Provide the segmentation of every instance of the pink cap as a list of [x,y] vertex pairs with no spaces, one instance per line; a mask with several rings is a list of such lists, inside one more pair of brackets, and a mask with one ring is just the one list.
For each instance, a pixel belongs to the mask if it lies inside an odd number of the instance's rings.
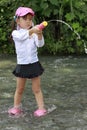
[[23,16],[28,14],[29,13],[33,16],[34,16],[34,12],[31,8],[25,7],[19,7],[16,11],[15,15],[18,16]]

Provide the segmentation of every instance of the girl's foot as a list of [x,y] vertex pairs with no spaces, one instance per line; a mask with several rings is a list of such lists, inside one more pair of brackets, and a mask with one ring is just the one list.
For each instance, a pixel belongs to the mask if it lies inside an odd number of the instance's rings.
[[47,114],[47,110],[46,109],[42,109],[41,111],[41,109],[37,109],[34,113],[34,116],[38,117],[45,116]]
[[16,115],[16,116],[21,114],[22,112],[23,114],[23,110],[22,109],[13,107],[14,108],[9,109],[8,112],[10,115]]

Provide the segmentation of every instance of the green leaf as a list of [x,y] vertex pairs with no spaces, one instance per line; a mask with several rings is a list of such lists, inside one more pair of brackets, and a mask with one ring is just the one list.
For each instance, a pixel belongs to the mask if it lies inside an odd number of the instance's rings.
[[58,9],[54,9],[54,15],[58,14]]
[[80,27],[79,23],[77,22],[78,23],[73,23],[72,26],[74,30],[75,30]]
[[68,21],[72,21],[73,20],[75,16],[71,13],[67,13],[65,16],[66,20]]
[[42,14],[47,17],[51,16],[50,15],[50,11],[51,12],[49,8],[45,10],[45,12],[44,10]]
[[54,5],[57,5],[58,4],[58,0],[50,0],[50,3]]
[[46,9],[48,8],[48,3],[44,3],[43,1],[40,5],[41,8],[45,10]]

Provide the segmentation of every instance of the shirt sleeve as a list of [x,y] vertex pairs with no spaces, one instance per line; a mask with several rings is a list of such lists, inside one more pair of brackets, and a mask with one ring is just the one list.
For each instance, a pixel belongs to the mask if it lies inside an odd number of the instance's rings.
[[22,31],[14,30],[12,33],[13,40],[15,40],[22,41],[27,39],[28,37],[29,39],[29,31],[28,30],[26,31]]
[[43,35],[41,40],[38,40],[38,36],[35,34],[34,33],[35,43],[37,47],[41,47],[44,46],[45,42],[44,44],[44,39]]

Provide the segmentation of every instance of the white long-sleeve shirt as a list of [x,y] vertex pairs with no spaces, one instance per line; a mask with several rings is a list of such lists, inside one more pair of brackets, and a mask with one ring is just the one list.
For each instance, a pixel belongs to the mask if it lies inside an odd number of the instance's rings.
[[12,33],[12,35],[15,45],[17,57],[17,64],[28,64],[33,63],[38,61],[37,48],[38,47],[42,47],[44,44],[44,39],[42,36],[42,40],[38,40],[38,36],[35,34],[31,34],[33,35],[29,36],[29,30],[23,29],[19,29],[21,30],[14,30]]

